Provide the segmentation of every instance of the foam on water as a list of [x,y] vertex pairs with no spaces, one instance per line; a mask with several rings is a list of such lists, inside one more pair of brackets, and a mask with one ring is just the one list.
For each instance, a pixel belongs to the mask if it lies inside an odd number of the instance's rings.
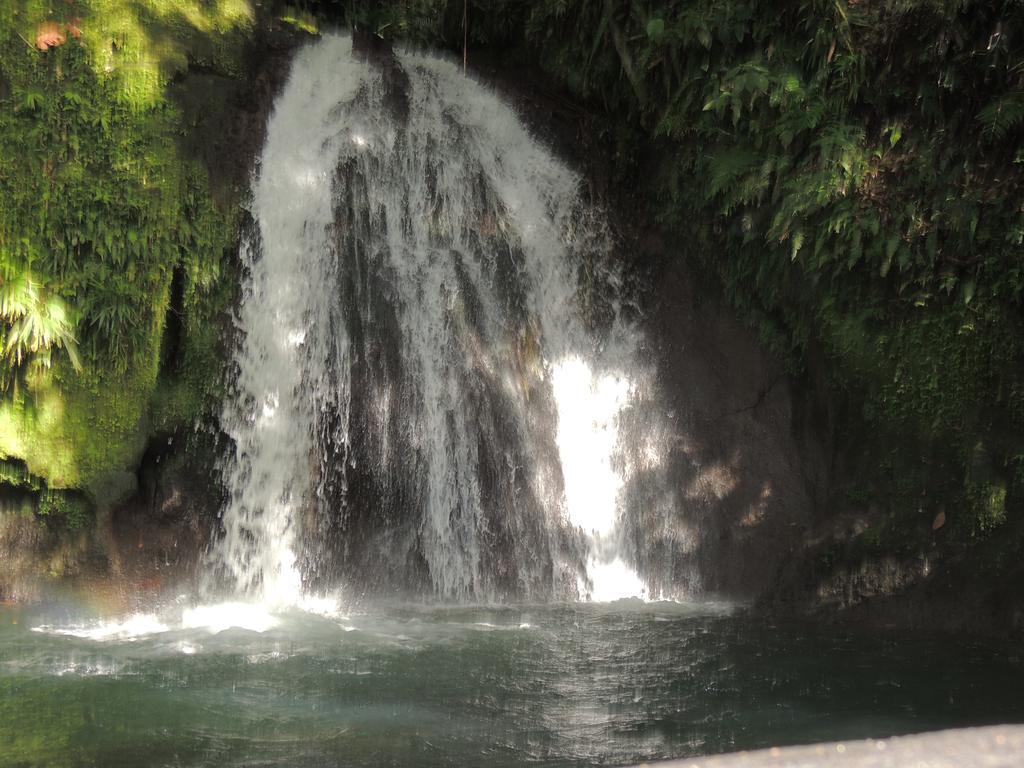
[[157,615],[140,613],[118,620],[77,624],[65,627],[42,625],[31,628],[35,632],[67,636],[99,641],[130,641],[169,631],[169,627]]
[[64,625],[45,623],[32,627],[33,632],[58,636],[74,637],[99,642],[123,643],[176,633],[188,633],[189,639],[177,643],[181,652],[190,656],[202,648],[196,640],[203,635],[217,635],[232,629],[263,634],[289,623],[301,621],[303,617],[331,620],[345,619],[337,596],[304,596],[293,606],[278,606],[265,601],[230,601],[168,608],[160,612],[137,613],[111,619],[99,618]]

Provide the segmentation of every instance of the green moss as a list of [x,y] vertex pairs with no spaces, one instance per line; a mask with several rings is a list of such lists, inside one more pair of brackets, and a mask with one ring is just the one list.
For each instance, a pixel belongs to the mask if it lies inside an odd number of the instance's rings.
[[44,486],[43,482],[29,471],[24,462],[18,460],[0,459],[0,485],[21,490],[38,491]]
[[132,472],[144,446],[146,427],[145,420],[149,394],[155,382],[155,371],[134,369],[126,373],[103,373],[89,367],[81,375],[67,374],[62,368],[44,377],[27,393],[18,398],[0,403],[0,452],[23,460],[33,474],[44,479],[53,488],[83,488],[95,492],[98,501],[111,501],[101,489],[110,483],[110,473]]
[[40,477],[31,473],[24,462],[8,459],[0,461],[0,511],[7,513],[13,512],[26,516],[35,516],[50,525],[59,526],[72,531],[86,527],[93,519],[94,506],[84,494],[75,490],[50,489]]
[[165,88],[169,79],[181,73],[191,64],[237,73],[241,70],[241,41],[252,26],[253,12],[249,0],[81,0],[77,2],[45,0],[16,0],[0,13],[0,25],[17,33],[30,49],[43,24],[55,24],[69,46],[75,39],[80,40],[91,68],[114,85],[122,101],[139,110],[161,107],[165,100]]
[[1006,504],[1007,500],[1007,487],[1002,484],[995,484],[975,490],[973,495],[976,500],[974,506],[974,517],[977,529],[980,533],[987,533],[997,528],[1006,522],[1007,516]]
[[309,34],[318,34],[318,24],[315,16],[309,12],[290,6],[285,6],[280,16],[280,20],[301,30]]
[[[18,460],[53,489],[83,489],[99,504],[109,504],[132,489],[134,469],[152,428],[173,429],[209,405],[220,366],[215,328],[204,326],[222,307],[221,260],[233,236],[235,216],[229,200],[215,206],[204,169],[180,151],[181,115],[166,91],[171,80],[193,65],[231,75],[241,71],[243,44],[251,31],[252,11],[247,0],[80,0],[74,3],[20,0],[0,10],[0,197],[0,283],[27,276],[70,309],[82,358],[80,373],[61,351],[41,350],[37,360],[6,360],[11,385],[0,400],[0,455]],[[187,318],[183,328],[181,370],[161,370],[160,354],[174,273],[181,275]],[[43,52],[33,43],[48,30],[62,36],[60,44]]]
[[226,345],[230,337],[228,308],[232,306],[240,282],[232,269],[209,289],[196,289],[184,298],[181,322],[181,335],[176,361],[168,361],[158,381],[156,389],[151,399],[151,430],[160,433],[171,432],[178,425],[190,425],[205,415],[219,411],[224,395],[224,362],[227,357]]
[[36,515],[42,518],[58,521],[69,530],[80,530],[90,524],[93,518],[93,505],[81,494],[73,491],[51,490],[45,490],[40,494],[36,510]]

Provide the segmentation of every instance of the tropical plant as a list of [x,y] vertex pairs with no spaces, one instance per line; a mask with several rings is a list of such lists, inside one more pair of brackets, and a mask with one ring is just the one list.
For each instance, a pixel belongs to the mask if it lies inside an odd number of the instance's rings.
[[32,364],[49,369],[52,362],[52,350],[59,349],[65,353],[75,370],[82,370],[75,335],[75,325],[63,300],[55,294],[46,290],[41,282],[26,273],[0,282],[0,353],[3,363],[0,367],[0,384],[7,388],[16,379],[16,374]]

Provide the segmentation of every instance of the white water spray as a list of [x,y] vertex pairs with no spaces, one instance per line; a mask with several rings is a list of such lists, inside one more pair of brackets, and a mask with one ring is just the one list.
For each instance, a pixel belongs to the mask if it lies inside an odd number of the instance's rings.
[[272,603],[295,604],[303,591],[299,565],[299,526],[315,520],[355,557],[393,581],[425,576],[433,590],[444,597],[486,599],[509,594],[538,597],[567,592],[601,600],[645,594],[622,532],[622,497],[630,465],[619,419],[646,395],[648,374],[639,360],[640,334],[614,316],[598,333],[589,328],[577,273],[584,259],[601,262],[609,248],[597,218],[579,199],[579,178],[534,141],[508,106],[446,61],[410,54],[396,56],[399,72],[359,60],[348,37],[329,36],[300,52],[272,117],[253,192],[252,212],[259,232],[242,251],[249,272],[239,314],[236,390],[221,419],[236,448],[225,475],[231,497],[223,515],[225,535],[214,555],[220,576],[236,594]]
[[[337,126],[328,118],[335,105],[351,99],[366,70],[347,55],[349,40],[339,39],[331,46],[313,46],[303,51],[290,84],[275,106],[253,191],[252,212],[258,227],[258,238],[243,245],[242,258],[248,272],[237,325],[244,335],[235,357],[238,371],[234,395],[228,398],[220,423],[235,444],[235,458],[228,466],[225,479],[231,495],[223,516],[225,535],[217,552],[219,564],[227,571],[237,594],[289,606],[301,597],[301,580],[295,557],[296,516],[309,499],[315,411],[314,388],[323,384],[330,337],[326,332],[335,291],[326,231],[332,216],[331,159],[337,155]],[[343,57],[345,66],[334,67]]]

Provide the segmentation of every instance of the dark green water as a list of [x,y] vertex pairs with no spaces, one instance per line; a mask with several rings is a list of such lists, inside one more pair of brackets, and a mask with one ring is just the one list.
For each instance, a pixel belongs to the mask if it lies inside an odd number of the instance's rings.
[[948,638],[840,634],[807,626],[774,626],[708,606],[601,606],[470,608],[389,607],[378,612],[331,617],[292,612],[264,632],[208,627],[226,619],[226,609],[217,609],[183,629],[180,619],[136,619],[121,628],[78,623],[63,609],[0,608],[0,766],[404,766],[619,765],[647,760],[821,740],[881,736],[946,727],[1024,721],[1024,664],[1016,649],[966,643]]

